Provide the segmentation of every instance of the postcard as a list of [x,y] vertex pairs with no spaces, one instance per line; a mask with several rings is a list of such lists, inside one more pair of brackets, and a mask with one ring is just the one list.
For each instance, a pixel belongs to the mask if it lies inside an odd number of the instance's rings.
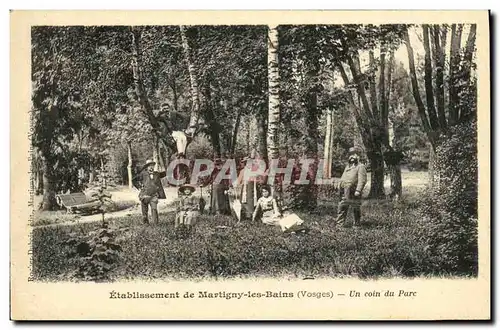
[[491,319],[490,146],[490,44],[489,11],[11,11],[11,222],[11,320],[487,320]]

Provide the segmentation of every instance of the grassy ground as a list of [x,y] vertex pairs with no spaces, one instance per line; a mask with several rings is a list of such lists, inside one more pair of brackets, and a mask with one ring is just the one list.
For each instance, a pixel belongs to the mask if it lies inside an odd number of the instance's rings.
[[[438,271],[426,264],[426,251],[418,222],[421,218],[418,207],[418,196],[424,187],[418,173],[411,173],[404,176],[415,176],[415,181],[411,186],[405,185],[405,197],[397,205],[385,200],[379,201],[364,200],[362,208],[364,224],[361,228],[336,228],[331,224],[336,215],[337,197],[321,200],[317,209],[313,214],[298,213],[312,230],[306,235],[283,235],[278,228],[244,222],[237,224],[229,217],[203,217],[190,236],[179,235],[173,228],[174,213],[165,211],[160,215],[161,223],[157,225],[143,226],[138,215],[111,219],[112,222],[130,229],[122,235],[120,258],[109,272],[112,279],[148,278],[188,278],[251,276],[319,277],[323,276],[336,277],[355,276],[363,278],[402,276],[439,275]],[[71,280],[75,264],[68,256],[71,248],[63,243],[74,233],[86,233],[100,226],[98,222],[69,226],[65,225],[33,229],[33,274],[40,280]]]

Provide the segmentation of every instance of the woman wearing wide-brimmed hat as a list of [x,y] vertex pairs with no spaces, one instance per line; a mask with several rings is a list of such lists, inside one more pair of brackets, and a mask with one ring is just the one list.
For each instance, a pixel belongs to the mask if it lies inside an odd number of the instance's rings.
[[139,198],[141,205],[143,220],[145,224],[149,223],[148,216],[149,207],[151,210],[151,216],[153,223],[158,223],[158,209],[157,211],[158,200],[166,198],[161,179],[167,175],[165,171],[160,172],[154,170],[156,163],[153,159],[148,159],[141,169],[138,175],[133,180],[134,186],[138,189],[140,189]]
[[177,206],[176,210],[175,227],[179,227],[180,225],[184,225],[188,227],[192,227],[195,223],[201,213],[201,198],[193,195],[196,189],[195,185],[188,184],[184,184],[178,188],[179,196],[176,202]]

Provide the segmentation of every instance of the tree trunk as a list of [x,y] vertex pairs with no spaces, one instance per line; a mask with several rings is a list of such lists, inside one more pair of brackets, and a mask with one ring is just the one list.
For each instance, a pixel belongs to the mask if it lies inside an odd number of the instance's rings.
[[[402,183],[401,168],[400,164],[389,165],[390,177],[390,195],[393,200],[398,200],[402,193]],[[394,148],[395,141],[397,138],[395,135],[393,125],[390,121],[388,130],[389,140],[390,145]]]
[[90,165],[89,174],[89,184],[93,184],[95,179],[95,171],[93,165]]
[[[380,116],[379,108],[377,105],[378,101],[376,89],[376,78],[375,80],[376,71],[374,70],[375,64],[374,55],[373,51],[369,51],[369,62],[370,68],[375,71],[373,73],[369,75],[369,86],[370,98],[371,110],[373,114],[375,121],[380,122],[381,114]],[[383,74],[381,71],[381,79],[383,79]],[[383,58],[384,58],[381,54],[381,62]]]
[[104,163],[104,159],[101,155],[100,160],[101,168],[100,166],[101,178],[101,185],[104,187],[106,187],[107,183],[106,173]]
[[220,135],[220,125],[216,119],[215,114],[213,110],[213,105],[211,92],[209,84],[203,90],[204,95],[203,99],[205,111],[205,118],[210,130],[210,139],[212,143],[213,151],[216,158],[222,157],[222,149]]
[[252,149],[251,142],[251,135],[252,121],[253,117],[246,117],[247,126],[246,137],[246,154],[249,155],[250,155]]
[[[225,129],[221,129],[221,150],[224,158],[230,158],[231,152],[231,147],[232,137],[231,132],[232,130],[227,127]],[[224,115],[225,114],[229,113],[229,108],[227,99],[223,99],[220,103],[222,107]],[[225,124],[228,125],[229,127],[229,124]]]
[[429,160],[428,169],[429,187],[431,192],[434,192],[435,190],[439,185],[438,169],[436,167],[436,161],[435,163],[436,156],[434,148],[431,146],[429,149]]
[[421,98],[416,73],[414,57],[414,53],[411,44],[408,31],[405,31],[404,36],[404,40],[407,50],[408,55],[409,71],[410,79],[411,81],[412,91],[418,111],[423,127],[432,146],[434,149],[436,142],[434,136],[435,136],[428,119],[425,107]]
[[[466,88],[470,86],[471,82],[471,76],[472,62],[475,46],[476,32],[476,28],[477,28],[476,24],[472,24],[469,33],[465,48],[463,62],[461,70],[461,78],[463,82],[462,88]],[[460,121],[462,121],[466,118],[473,112],[470,107],[466,107],[460,106],[460,110],[458,116]]]
[[257,147],[257,151],[260,156],[260,158],[264,160],[267,164],[268,159],[267,139],[266,141],[267,131],[267,127],[266,114],[261,111],[256,115],[257,128],[256,141]]
[[[386,132],[387,131],[388,119],[388,102],[386,90],[386,78],[385,74],[386,68],[386,50],[385,45],[382,45],[380,52],[380,63],[379,86],[380,110],[380,123]],[[390,74],[388,76],[388,82],[391,79]],[[385,138],[388,139],[388,134],[385,134]],[[389,71],[391,69],[389,66]]]
[[[370,111],[370,106],[365,92],[363,79],[362,81],[360,69],[358,62],[359,58],[348,57],[348,61],[358,92],[364,112],[372,131],[370,147],[367,147],[367,155],[370,161],[371,167],[371,184],[369,198],[385,198],[384,185],[384,160],[382,150],[382,146],[384,133],[379,121],[375,120],[373,113],[373,109]],[[376,98],[376,94],[372,97]]]
[[372,128],[376,128],[377,124],[375,120],[368,101],[364,87],[365,83],[361,75],[360,68],[357,64],[359,57],[356,56],[355,60],[351,57],[348,58],[348,64],[352,74],[354,82],[355,82],[359,98],[360,98],[361,107],[364,111],[365,119],[368,124]]
[[278,130],[280,118],[279,97],[279,82],[278,59],[278,33],[277,26],[270,26],[268,36],[268,75],[269,97],[268,120],[267,139],[268,159],[278,159]]
[[423,30],[423,43],[425,52],[424,63],[424,76],[425,88],[427,111],[429,115],[429,120],[432,131],[439,131],[439,123],[436,111],[434,97],[432,79],[433,79],[432,74],[433,71],[431,59],[431,52],[429,44],[429,29],[428,25],[424,24],[422,28]]
[[401,197],[402,191],[402,182],[401,169],[401,165],[397,164],[398,165],[391,165],[390,168],[390,180],[391,178],[390,187],[390,195],[393,200],[397,200]]
[[239,108],[237,114],[237,115],[233,129],[230,147],[230,152],[232,156],[233,158],[236,150],[237,140],[237,139],[239,128],[241,120],[242,112],[242,108]]
[[[372,144],[371,141],[371,129],[367,121],[363,119],[361,115],[352,92],[348,92],[348,100],[351,108],[362,139],[364,145],[366,149],[370,149]],[[339,61],[336,65],[342,77],[345,86],[349,86],[350,82],[343,66]]]
[[171,132],[167,132],[160,124],[153,112],[153,110],[145,89],[142,73],[142,59],[141,36],[141,27],[130,27],[131,35],[131,43],[132,57],[131,64],[133,75],[136,96],[137,96],[143,112],[146,116],[156,135],[161,138],[164,144],[170,148],[175,148],[171,138],[167,138]]
[[368,152],[368,157],[370,161],[371,171],[371,184],[370,188],[369,197],[374,199],[379,198],[385,198],[384,183],[384,160],[380,144],[377,144],[375,148]]
[[458,84],[458,80],[460,61],[460,49],[461,45],[462,25],[460,24],[452,24],[451,39],[450,57],[449,72],[449,121],[450,125],[454,125],[457,123],[459,116],[459,107],[458,109],[459,101],[458,97],[459,91]]
[[309,157],[314,157],[315,159],[318,155],[318,148],[319,134],[318,125],[319,127],[318,118],[318,99],[316,91],[309,91],[306,100],[306,111],[305,122],[307,129],[305,140],[305,145],[306,149],[304,153]]
[[200,122],[200,98],[198,86],[198,69],[196,63],[192,60],[191,50],[186,33],[186,29],[184,25],[180,25],[180,30],[183,50],[185,59],[187,63],[190,81],[191,92],[192,100],[192,107],[190,116],[189,125],[185,132],[189,136],[193,137],[198,129]]
[[333,128],[332,130],[333,124],[333,113],[331,109],[328,109],[326,113],[326,130],[324,146],[324,157],[323,155],[324,160],[323,177],[327,179],[332,177],[331,171],[332,165],[332,148]]
[[[437,106],[437,111],[440,128],[443,130],[446,130],[447,122],[446,124],[445,106],[444,83],[444,78],[445,56],[444,52],[445,50],[445,45],[442,45],[443,42],[441,38],[441,29],[439,25],[434,25],[434,33],[431,33],[432,37],[431,41],[432,45],[434,64],[436,75],[435,91]],[[444,43],[446,42],[444,39]]]
[[55,210],[56,203],[53,179],[51,173],[52,173],[49,162],[47,161],[46,157],[42,156],[41,158],[43,175],[42,179],[43,181],[43,191],[42,210],[44,211]]
[[[303,153],[308,158],[312,158],[316,161],[310,165],[310,169],[317,169],[318,164],[318,144],[319,140],[318,119],[319,115],[318,110],[318,86],[314,85],[307,92],[305,100],[306,109],[305,122],[307,130],[305,138],[305,149]],[[314,183],[316,178],[315,176],[316,170],[311,170],[308,179],[310,183],[306,185],[297,186],[301,192],[302,199],[300,208],[312,211],[317,208],[317,187]],[[311,67],[307,74],[309,80],[314,81],[319,73],[319,63],[317,62],[310,63]]]
[[131,145],[130,141],[127,141],[127,145],[128,161],[127,171],[128,179],[128,185],[129,189],[131,189],[133,188],[133,184],[132,179],[133,178],[132,173],[132,166],[133,162],[132,157]]
[[173,95],[173,101],[172,99],[173,104],[173,108],[175,112],[177,112],[179,111],[178,106],[178,99],[179,99],[177,90],[177,86],[176,81],[174,76],[173,79],[170,85]]

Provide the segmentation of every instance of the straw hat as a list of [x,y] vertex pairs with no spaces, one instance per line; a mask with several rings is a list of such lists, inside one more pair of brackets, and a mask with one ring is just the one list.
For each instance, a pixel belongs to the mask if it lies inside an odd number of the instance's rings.
[[191,192],[194,192],[196,189],[196,187],[190,184],[185,184],[181,186],[178,189],[178,190],[180,193],[184,193],[185,190],[191,190]]

